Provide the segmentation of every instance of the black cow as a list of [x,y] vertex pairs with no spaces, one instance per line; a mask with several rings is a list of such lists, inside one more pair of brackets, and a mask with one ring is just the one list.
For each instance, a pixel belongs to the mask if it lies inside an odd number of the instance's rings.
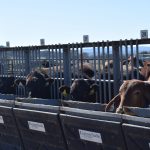
[[15,82],[15,84],[19,85],[20,81],[24,86],[25,84],[26,92],[28,97],[45,98],[51,98],[50,89],[51,89],[51,85],[54,81],[53,79],[49,78],[50,77],[46,74],[42,73],[38,70],[34,70],[36,71],[33,71],[27,75],[26,79],[17,79]]
[[14,86],[15,77],[12,76],[8,77],[10,76],[6,77],[0,77],[0,93],[5,94],[15,94],[16,92],[16,88]]
[[93,80],[79,79],[75,79],[71,86],[70,87],[65,85],[61,86],[59,89],[59,91],[63,94],[61,95],[66,96],[70,94],[72,100],[76,101],[91,102],[96,102],[97,94],[98,90],[98,86]]

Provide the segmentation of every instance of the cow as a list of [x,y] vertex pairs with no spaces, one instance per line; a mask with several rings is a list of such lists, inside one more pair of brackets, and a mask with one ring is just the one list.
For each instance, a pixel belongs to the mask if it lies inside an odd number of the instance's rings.
[[62,85],[59,89],[60,93],[64,96],[66,96],[70,95],[72,100],[76,101],[89,102],[94,102],[92,103],[96,102],[98,89],[98,85],[92,80],[88,79],[75,79],[70,87],[65,85]]
[[38,70],[34,70],[28,74],[26,78],[27,79],[16,79],[15,81],[15,85],[19,85],[21,83],[25,86],[27,95],[28,97],[37,98],[45,98],[43,99],[51,98],[51,96],[50,92],[51,86],[54,81],[54,79],[50,78],[48,75],[43,73]]
[[130,56],[127,60],[123,60],[122,65],[126,65],[127,64],[136,68],[139,67],[139,68],[143,67],[143,63],[141,59],[139,59],[135,56]]
[[0,77],[0,93],[5,94],[16,94],[16,88],[14,86],[15,77],[13,76],[8,76],[6,77]]
[[[133,57],[130,56],[127,60],[123,60],[120,64],[120,68],[119,68],[122,73],[121,72],[123,80],[130,79],[137,79],[137,78],[141,80],[144,80],[143,75],[141,75],[140,70],[143,66],[143,64],[142,60],[138,59],[137,61],[137,57],[133,56]],[[113,66],[114,68],[113,60],[108,60],[110,61],[106,61],[105,64],[102,74],[102,78],[101,76],[102,80],[105,76],[105,79],[109,79],[107,78],[113,79],[114,77],[113,71],[114,72],[113,68],[114,70]],[[139,67],[138,65],[139,63]]]
[[45,60],[43,60],[42,63],[42,67],[47,68],[51,67],[50,66],[49,61]]
[[140,71],[144,78],[144,80],[149,81],[150,81],[150,61],[145,61],[143,64],[143,66],[140,70]]
[[[141,59],[137,59],[137,57],[135,56],[131,57],[131,55],[127,60],[123,60],[121,64],[122,65],[126,65],[136,67],[134,68],[140,67],[140,68],[144,66],[142,60]],[[106,61],[105,64],[104,69],[106,70],[109,68],[107,67],[112,68],[113,68],[114,64],[113,66],[113,60],[108,60],[110,61]],[[139,66],[137,64],[138,62]]]
[[[80,78],[82,77],[86,79],[90,79],[94,77],[94,69],[93,69],[91,64],[86,62],[84,62],[82,66],[80,64],[79,67],[76,65],[75,66],[71,65],[71,71],[70,69],[71,77],[74,78]],[[40,68],[40,71],[44,73],[49,74],[55,78],[60,78],[60,77],[64,78],[64,69],[63,65],[60,66],[59,64],[58,66],[54,66],[49,68],[44,67]]]
[[124,110],[124,106],[135,107],[140,107],[145,108],[143,107],[148,107],[150,103],[150,82],[148,81],[143,81],[135,79],[131,79],[133,80],[126,80],[121,86],[119,90],[119,92],[106,106],[105,111],[108,111],[114,102],[114,111],[117,113],[122,113],[131,114],[125,108]]

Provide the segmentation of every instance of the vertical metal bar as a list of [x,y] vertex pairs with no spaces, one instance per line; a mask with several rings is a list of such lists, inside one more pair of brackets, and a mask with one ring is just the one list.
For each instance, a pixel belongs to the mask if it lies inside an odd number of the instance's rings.
[[96,69],[96,52],[95,43],[93,43],[92,47],[93,45],[93,49],[94,61],[94,68],[93,66],[94,70],[95,78],[95,82],[97,82]]
[[[53,76],[54,80],[55,79],[57,74],[56,70],[55,61],[55,55],[54,48],[55,50],[54,45],[52,45],[52,50],[51,48],[52,52],[52,71],[51,69]],[[52,91],[51,95],[52,93],[54,100],[55,98],[54,89],[54,85],[51,87],[53,87]]]
[[57,85],[53,88],[55,89],[54,92],[55,98],[58,98],[58,95],[56,95],[56,90],[57,92],[59,81],[58,80],[59,76],[58,78],[59,74],[57,73],[59,73],[58,70],[58,64],[59,66],[58,61],[58,52],[57,45],[55,45],[55,49],[56,61],[56,67],[57,77],[55,78],[57,78],[56,82],[58,82],[54,85]]
[[80,74],[81,72],[81,78],[83,78],[83,53],[82,44],[80,42],[80,64],[81,68],[79,69],[81,69]]
[[76,70],[77,78],[79,78],[79,50],[78,43],[76,43],[77,54],[76,63]]
[[138,38],[136,41],[136,67],[137,65],[136,69],[137,73],[136,71],[137,75],[137,79],[139,79],[139,51],[138,42]]
[[42,60],[41,55],[41,50],[38,46],[38,51],[37,49],[38,53],[37,54],[38,66],[41,67],[41,60],[42,62],[41,58]]
[[114,72],[113,70],[114,74],[114,93],[115,95],[119,92],[119,88],[121,83],[120,82],[120,65],[119,50],[119,43],[117,42],[113,42],[112,49],[113,47],[113,56],[114,68]]
[[[52,71],[52,70],[54,66],[52,66],[52,58],[53,60],[52,55],[52,47],[50,46],[48,47],[48,51],[49,55],[48,53],[49,65],[49,76],[54,79],[54,77]],[[53,94],[52,87],[50,91],[51,97],[53,97]],[[53,85],[52,86],[53,88]]]
[[48,48],[48,56],[49,68],[48,74],[51,78],[52,77],[51,68],[51,54],[50,45]]
[[127,80],[129,79],[128,70],[128,49],[127,40],[125,40],[125,49],[126,57],[126,61],[125,66],[127,67],[124,68],[124,72],[127,72],[125,73],[126,77],[126,81]]
[[70,86],[71,82],[70,69],[70,49],[69,44],[68,46],[63,48],[63,61],[64,75],[64,84]]
[[[62,63],[62,59],[61,54],[62,56],[61,49],[61,45],[59,43],[58,49],[58,53],[59,57],[58,55],[59,59],[59,76],[60,74],[59,79],[59,87],[62,86],[63,82],[62,81],[62,70],[63,72]],[[61,96],[59,93],[58,91],[58,98],[60,98],[59,95]],[[61,98],[62,98],[63,97],[61,97]]]
[[123,80],[123,54],[122,50],[123,52],[122,47],[122,40],[120,40],[119,45],[120,53],[120,57],[121,61],[120,62],[120,70],[121,74],[120,75],[120,80],[122,84]]
[[19,62],[19,77],[21,77],[21,53],[20,55],[21,51],[21,48],[19,48],[18,51],[19,55],[18,53],[19,58],[18,56],[19,60],[18,59]]
[[5,62],[6,64],[5,59],[5,54],[4,56],[5,52],[4,50],[2,54],[3,56],[2,55],[3,59],[3,73],[2,78],[5,74],[5,67],[6,66]]
[[15,54],[16,64],[16,70],[15,74],[17,74],[19,71],[18,63],[19,65],[18,58],[18,51],[17,50],[18,48],[16,46],[15,50]]
[[101,57],[100,48],[100,44],[98,41],[98,75],[97,73],[98,77],[98,79],[99,83],[98,81],[99,89],[99,96],[100,100],[99,98],[98,102],[103,103],[102,98],[102,90],[101,77]]
[[[24,53],[22,52],[24,52],[22,48],[22,46],[20,50],[21,56],[20,54],[21,59],[20,57],[21,61],[21,65],[20,63],[21,67],[21,75],[20,76],[21,78],[24,77]],[[26,92],[25,91],[25,87],[26,86],[22,87],[22,92],[23,92],[22,96],[25,96]]]
[[104,97],[103,95],[104,103],[107,101],[106,98],[106,80],[105,67],[105,60],[106,62],[105,53],[105,45],[103,44],[105,44],[103,40],[102,42],[102,57],[103,71],[103,82],[102,80],[103,84],[103,90],[104,94],[103,92]]
[[71,67],[72,71],[72,75],[71,75],[73,78],[74,80],[76,77],[76,72],[75,68],[76,70],[76,65],[75,61],[76,57],[75,52],[74,44],[72,44],[72,57],[71,61],[72,59]]
[[110,54],[109,50],[110,52],[109,45],[109,41],[107,41],[106,44],[107,48],[107,52],[108,64],[108,71],[109,69],[108,76],[108,82],[107,80],[108,84],[107,82],[108,86],[108,98],[110,101],[111,97],[111,86],[110,73],[112,74],[110,71]]
[[[25,72],[24,67],[25,69],[24,64],[25,60],[24,56],[24,52],[22,48],[21,47],[21,52],[22,64],[22,77],[26,76],[25,75]],[[14,64],[14,63],[13,62],[13,64]]]
[[133,52],[133,47],[132,38],[130,41],[131,55],[131,77],[132,79],[135,78],[134,75],[134,61],[133,63],[134,59],[133,61],[134,57]]
[[28,49],[24,50],[25,62],[25,75],[29,74],[30,70],[30,61],[31,63],[30,56],[30,46]]

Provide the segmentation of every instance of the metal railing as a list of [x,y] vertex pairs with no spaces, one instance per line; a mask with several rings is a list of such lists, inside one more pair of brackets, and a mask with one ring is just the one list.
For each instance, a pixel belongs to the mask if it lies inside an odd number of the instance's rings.
[[[54,98],[60,98],[60,93],[59,95],[58,89],[62,84],[71,85],[71,84],[75,78],[82,78],[82,69],[83,63],[87,62],[91,64],[95,75],[92,80],[94,80],[99,86],[99,96],[97,101],[104,103],[109,101],[114,95],[118,93],[119,88],[123,80],[136,78],[138,79],[140,78],[139,73],[139,50],[141,45],[146,45],[150,44],[150,39],[138,39],[134,40],[109,41],[82,43],[64,44],[39,46],[15,47],[6,47],[0,48],[0,77],[7,76],[14,76],[17,78],[24,77],[31,71],[37,68],[39,69],[43,68],[42,62],[47,60],[49,66],[46,70],[49,76],[56,79],[53,89],[54,88],[53,92]],[[135,65],[131,58],[130,71],[127,59],[130,57],[132,58],[136,55],[136,65]],[[111,61],[113,61],[113,66],[111,66]],[[106,61],[108,65],[106,69]],[[135,66],[137,67],[135,71]]]

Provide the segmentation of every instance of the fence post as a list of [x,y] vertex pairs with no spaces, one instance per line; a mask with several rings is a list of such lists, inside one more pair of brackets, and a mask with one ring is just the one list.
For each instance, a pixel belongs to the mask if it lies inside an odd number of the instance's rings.
[[70,54],[70,50],[69,46],[65,47],[63,49],[63,64],[64,72],[63,70],[64,78],[64,84],[70,86],[71,82],[70,83],[71,79],[71,71],[70,67],[71,63]]
[[29,49],[25,49],[24,51],[25,63],[25,75],[29,74],[30,70],[30,55],[29,55],[30,53]]
[[114,69],[113,67],[114,71],[113,69],[114,75],[114,94],[115,96],[118,92],[120,87],[120,64],[119,49],[119,42],[112,42],[113,55]]

